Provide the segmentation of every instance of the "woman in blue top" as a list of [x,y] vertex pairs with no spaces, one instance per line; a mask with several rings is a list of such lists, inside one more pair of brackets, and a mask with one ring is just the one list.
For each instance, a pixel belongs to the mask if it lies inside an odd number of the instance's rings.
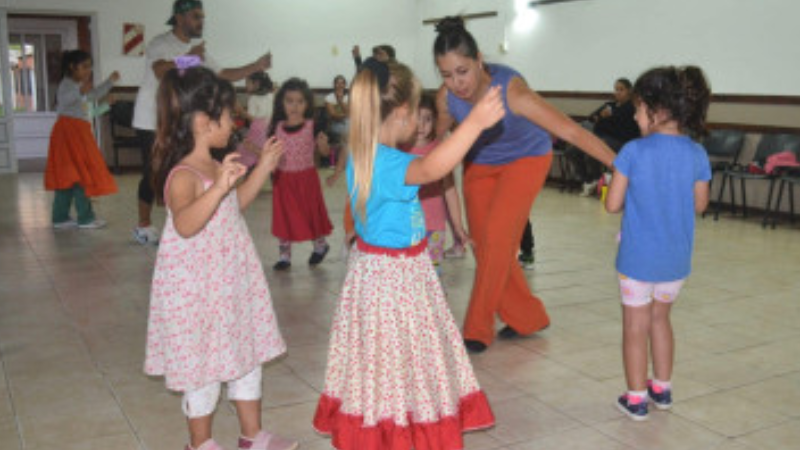
[[610,167],[615,155],[604,143],[546,102],[528,86],[520,74],[508,67],[485,63],[473,37],[464,27],[462,18],[448,17],[437,25],[438,36],[434,45],[435,60],[443,80],[437,99],[437,108],[440,114],[436,132],[441,136],[455,125],[460,125],[491,85],[500,85],[506,114],[503,121],[481,134],[466,157],[463,183],[466,208],[477,264],[475,281],[464,327],[465,344],[471,352],[481,352],[493,341],[495,313],[507,325],[500,333],[501,337],[508,338],[532,334],[548,326],[549,319],[541,300],[532,294],[523,273],[516,260],[516,251],[534,200],[543,185],[551,163],[551,133],[581,149]]
[[[616,213],[623,210],[621,237],[616,263],[623,306],[623,355],[628,392],[617,400],[619,409],[634,420],[646,420],[648,413],[648,396],[658,409],[669,409],[672,403],[671,380],[674,350],[674,341],[670,318],[671,306],[690,272],[694,233],[694,215],[705,210],[708,202],[711,173],[708,157],[704,149],[692,140],[705,132],[705,119],[710,97],[710,90],[702,71],[694,65],[682,68],[662,67],[653,69],[640,76],[634,86],[636,109],[635,118],[644,137],[625,144],[614,163],[615,169],[606,201],[606,210]],[[652,354],[654,379],[648,382],[648,347]]]

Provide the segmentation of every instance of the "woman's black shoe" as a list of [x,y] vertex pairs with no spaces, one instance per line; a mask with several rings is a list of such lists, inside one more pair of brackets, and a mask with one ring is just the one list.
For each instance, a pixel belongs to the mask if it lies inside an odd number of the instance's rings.
[[510,340],[521,336],[519,333],[509,326],[506,326],[500,330],[497,336],[501,339]]
[[473,353],[476,354],[484,352],[487,348],[487,345],[480,341],[474,340],[465,339],[464,344],[469,353]]
[[284,271],[288,270],[291,266],[291,262],[283,260],[279,260],[273,267],[273,270],[278,271]]

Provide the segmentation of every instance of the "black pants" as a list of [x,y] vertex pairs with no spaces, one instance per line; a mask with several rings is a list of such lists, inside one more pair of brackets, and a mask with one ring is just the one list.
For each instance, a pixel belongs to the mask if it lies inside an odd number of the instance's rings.
[[520,247],[520,253],[527,255],[532,255],[534,250],[535,244],[531,221],[529,219],[524,230],[522,237]]
[[152,150],[155,139],[155,132],[147,130],[136,129],[136,133],[139,140],[142,159],[142,178],[140,181],[138,189],[138,196],[139,200],[149,205],[154,204],[154,193],[152,171]]

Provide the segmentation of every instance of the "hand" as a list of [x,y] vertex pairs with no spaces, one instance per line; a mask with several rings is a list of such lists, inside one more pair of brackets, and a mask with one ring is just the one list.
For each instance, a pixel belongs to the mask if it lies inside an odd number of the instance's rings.
[[256,62],[256,64],[260,71],[266,71],[272,67],[272,56],[271,52],[267,52],[266,54],[259,58]]
[[239,154],[235,153],[231,153],[225,157],[221,165],[218,166],[213,187],[222,190],[223,194],[227,194],[234,186],[239,179],[246,174],[247,167],[235,160],[239,158]]
[[112,82],[112,83],[116,83],[119,81],[121,77],[118,71],[114,71],[109,77]]
[[603,109],[600,114],[600,117],[605,118],[610,117],[612,114],[611,108],[609,107],[604,109]]
[[326,180],[326,185],[330,188],[331,188],[335,185],[338,180],[340,176],[340,172],[336,172],[327,177]]
[[317,135],[316,141],[316,145],[319,152],[322,156],[329,156],[330,154],[329,140],[327,134],[322,132]]
[[192,47],[188,53],[188,54],[193,55],[195,55],[199,57],[204,61],[205,61],[205,43],[204,41]]
[[505,109],[502,98],[500,86],[492,86],[486,93],[476,104],[473,108],[468,117],[472,119],[481,129],[488,129],[505,116]]
[[270,172],[274,171],[279,163],[284,152],[283,143],[278,140],[276,136],[272,136],[266,141],[261,150],[258,165],[263,166]]
[[352,54],[354,58],[359,58],[361,57],[359,45],[355,45],[352,49]]
[[468,247],[474,248],[475,243],[471,238],[467,232],[462,226],[454,231],[455,234],[458,241],[462,247]]

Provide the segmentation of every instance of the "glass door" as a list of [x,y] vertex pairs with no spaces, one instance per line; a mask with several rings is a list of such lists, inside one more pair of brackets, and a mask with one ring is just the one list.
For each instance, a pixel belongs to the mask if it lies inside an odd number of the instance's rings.
[[14,149],[13,128],[13,109],[14,107],[12,97],[11,70],[8,34],[5,30],[8,30],[7,18],[7,14],[5,9],[0,8],[0,31],[0,55],[0,149],[0,173],[7,172],[16,172],[17,168],[17,161]]

